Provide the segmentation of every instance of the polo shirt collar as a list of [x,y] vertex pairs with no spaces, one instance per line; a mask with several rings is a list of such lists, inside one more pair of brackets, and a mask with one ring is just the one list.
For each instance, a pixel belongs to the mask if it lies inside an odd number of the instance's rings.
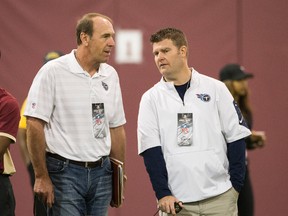
[[[171,89],[169,90],[173,89],[173,90],[175,89],[174,84],[174,82],[173,81],[169,82],[166,82],[164,79],[164,77],[161,77],[161,78],[160,82],[159,82],[161,86],[167,89]],[[190,86],[191,87],[193,88],[196,84],[198,79],[198,72],[193,68],[191,68],[192,73],[191,77]]]
[[[76,50],[77,49],[74,49],[70,52],[69,57],[69,63],[71,72],[77,74],[82,74],[89,75],[87,71],[83,70],[83,69],[78,62],[74,54]],[[105,69],[104,69],[106,64],[105,63],[101,63],[99,67],[98,72],[93,75],[93,77],[102,76],[107,76],[109,75],[105,73]]]

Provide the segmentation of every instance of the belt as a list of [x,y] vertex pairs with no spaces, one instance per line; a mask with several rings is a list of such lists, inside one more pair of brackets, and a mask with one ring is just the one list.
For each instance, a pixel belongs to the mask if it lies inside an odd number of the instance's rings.
[[54,154],[50,152],[46,152],[46,155],[53,158],[69,163],[76,165],[77,165],[87,168],[93,168],[97,167],[102,166],[103,162],[107,157],[108,156],[104,156],[99,159],[99,160],[92,162],[84,162],[72,160],[65,158],[57,154]]

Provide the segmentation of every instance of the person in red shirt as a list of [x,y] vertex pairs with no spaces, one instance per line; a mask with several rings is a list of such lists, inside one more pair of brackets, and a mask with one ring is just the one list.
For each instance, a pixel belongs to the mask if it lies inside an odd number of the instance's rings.
[[[12,186],[9,178],[15,171],[11,156],[9,151],[9,147],[11,143],[16,143],[16,138],[20,116],[20,112],[18,104],[15,98],[3,88],[0,88],[0,211],[1,215],[9,215],[13,216],[15,211],[15,200]],[[7,161],[10,161],[9,168]]]

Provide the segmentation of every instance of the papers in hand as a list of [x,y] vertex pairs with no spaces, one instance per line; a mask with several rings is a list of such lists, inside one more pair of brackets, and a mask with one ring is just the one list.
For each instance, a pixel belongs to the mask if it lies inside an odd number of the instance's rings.
[[8,147],[4,153],[3,158],[4,165],[4,169],[2,174],[13,175],[16,171],[11,155],[9,150]]
[[121,206],[123,201],[124,183],[123,163],[123,162],[120,161],[114,158],[110,157],[112,172],[113,170],[112,179],[112,199],[110,205],[117,208]]

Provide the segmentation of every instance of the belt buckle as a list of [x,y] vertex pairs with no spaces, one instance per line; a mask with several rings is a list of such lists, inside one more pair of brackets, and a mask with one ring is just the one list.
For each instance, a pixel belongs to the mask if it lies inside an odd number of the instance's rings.
[[85,162],[85,168],[89,168],[89,162]]

